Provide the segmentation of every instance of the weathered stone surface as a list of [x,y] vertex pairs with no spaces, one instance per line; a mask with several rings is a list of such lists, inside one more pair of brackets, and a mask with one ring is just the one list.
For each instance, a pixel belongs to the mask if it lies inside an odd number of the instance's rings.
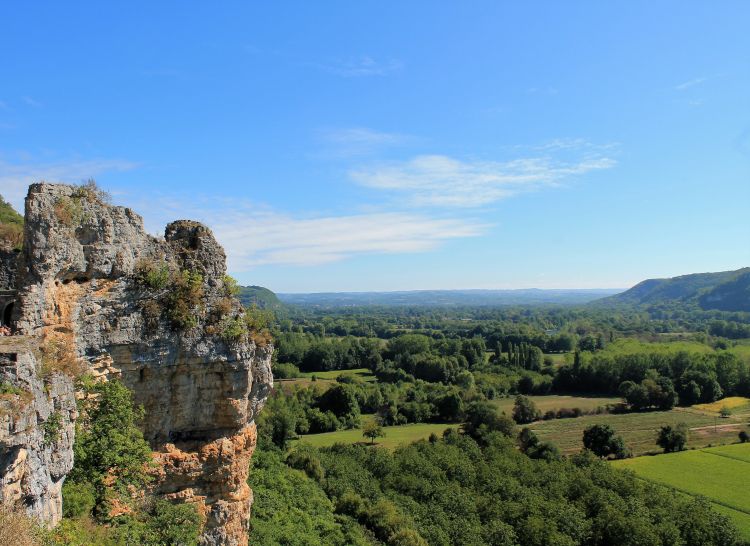
[[19,255],[19,252],[12,249],[7,249],[0,247],[0,291],[7,290],[13,290],[15,287],[15,277]]
[[[246,483],[249,459],[255,446],[254,419],[271,389],[271,346],[259,347],[247,336],[227,344],[219,335],[218,321],[242,315],[241,305],[224,292],[225,253],[208,228],[196,222],[181,220],[167,226],[164,240],[153,237],[144,232],[142,219],[128,208],[109,206],[94,195],[66,185],[32,184],[26,202],[25,239],[14,325],[18,332],[47,344],[54,340],[70,342],[94,375],[103,380],[117,376],[133,391],[136,402],[146,408],[144,432],[161,466],[155,492],[177,501],[195,503],[207,518],[202,544],[244,544],[252,495]],[[197,326],[177,331],[168,319],[169,286],[155,288],[136,284],[134,274],[146,261],[170,268],[173,272],[192,271],[202,275],[202,295],[195,311]],[[25,455],[8,453],[8,472],[0,471],[0,476],[14,475],[22,457],[31,457],[31,449]],[[64,464],[45,460],[51,471],[62,483]],[[47,503],[56,498],[50,485]],[[154,315],[154,302],[162,312]],[[45,512],[39,514],[54,522]]]
[[[25,504],[29,513],[52,525],[56,524],[62,516],[61,489],[65,477],[73,465],[74,424],[77,414],[73,384],[69,378],[62,374],[52,374],[43,381],[38,374],[40,365],[37,340],[18,336],[0,338],[0,383],[15,386],[22,394],[5,394],[0,397],[0,502]],[[56,426],[45,433],[45,423],[56,422]]]

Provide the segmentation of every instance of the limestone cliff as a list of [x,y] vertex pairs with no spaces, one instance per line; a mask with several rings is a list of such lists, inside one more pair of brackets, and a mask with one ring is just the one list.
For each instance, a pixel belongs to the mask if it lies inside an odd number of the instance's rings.
[[5,392],[0,397],[0,502],[13,505],[23,505],[31,515],[55,525],[62,516],[61,493],[63,481],[73,464],[74,423],[77,413],[72,380],[62,374],[53,374],[44,378],[40,377],[41,357],[37,340],[23,336],[0,337],[0,384]]
[[[205,529],[200,541],[204,544],[245,544],[252,493],[247,485],[248,463],[255,445],[255,418],[272,386],[270,363],[272,346],[230,327],[241,322],[242,309],[225,284],[225,254],[208,228],[196,222],[178,221],[167,226],[163,240],[146,234],[141,218],[128,208],[109,206],[95,190],[62,185],[32,184],[26,199],[24,249],[17,278],[18,295],[13,320],[15,332],[44,346],[71,347],[92,373],[102,379],[119,377],[146,411],[144,434],[154,450],[159,471],[155,492],[178,502],[193,502],[205,516]],[[35,512],[54,522],[59,509],[59,488],[50,487],[51,495],[38,494],[56,508]],[[61,480],[70,467],[60,463],[50,473],[50,481]],[[63,454],[72,442],[72,432],[58,451]],[[71,390],[67,383],[59,387],[61,398]],[[64,426],[75,418],[73,406]],[[36,390],[31,405],[38,404]],[[35,446],[30,451],[44,454]]]

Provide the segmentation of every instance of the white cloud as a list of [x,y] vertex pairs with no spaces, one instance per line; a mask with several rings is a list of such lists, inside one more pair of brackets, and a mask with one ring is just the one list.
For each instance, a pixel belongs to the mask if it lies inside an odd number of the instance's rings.
[[23,202],[30,184],[42,181],[53,182],[79,183],[86,179],[97,176],[105,172],[130,170],[136,167],[135,163],[119,160],[94,159],[92,160],[74,160],[66,162],[48,163],[41,163],[30,161],[18,163],[12,163],[0,160],[0,194],[14,206],[19,211],[23,211]]
[[350,171],[350,177],[361,185],[404,195],[411,204],[419,206],[460,207],[474,207],[484,205],[524,192],[536,190],[542,187],[559,185],[563,179],[596,170],[612,168],[615,164],[614,159],[594,154],[589,154],[575,161],[563,161],[545,157],[518,159],[505,162],[483,161],[463,161],[441,155],[421,155],[408,161],[385,163]]
[[409,141],[411,137],[402,134],[381,132],[362,127],[354,127],[351,128],[325,129],[318,131],[318,135],[328,149],[324,155],[333,155],[339,157],[347,157],[372,154],[385,148],[402,144]]
[[675,86],[675,90],[679,91],[683,91],[690,88],[701,84],[705,82],[708,78],[704,77],[699,77],[691,80],[686,81]]
[[403,67],[403,63],[397,59],[381,60],[377,60],[369,56],[362,56],[360,57],[342,60],[338,60],[329,64],[321,65],[325,70],[338,75],[348,77],[383,76],[393,72],[400,71]]
[[244,271],[254,266],[271,264],[314,265],[336,261],[356,255],[406,253],[429,251],[448,239],[470,237],[480,235],[486,226],[468,221],[448,218],[438,219],[413,214],[387,212],[355,215],[308,218],[297,218],[279,213],[251,214],[235,213],[233,218],[224,219],[212,225],[218,239],[226,248],[229,259],[229,267],[233,270]]
[[287,214],[256,203],[196,196],[189,200],[179,197],[160,197],[152,195],[148,202],[130,199],[128,205],[144,215],[145,224],[154,233],[161,232],[167,223],[178,218],[189,218],[201,221],[210,227],[227,252],[229,271],[243,272],[258,266],[272,264],[310,266],[333,262],[364,254],[391,254],[429,251],[447,240],[481,235],[488,226],[477,221],[444,217],[429,217],[421,214],[394,212],[378,212],[346,215],[308,216]]

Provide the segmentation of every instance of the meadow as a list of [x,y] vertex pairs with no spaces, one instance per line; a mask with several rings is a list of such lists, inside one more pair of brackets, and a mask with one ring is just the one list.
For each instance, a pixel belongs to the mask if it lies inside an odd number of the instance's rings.
[[718,511],[729,516],[741,531],[746,539],[750,539],[750,444],[736,444],[655,456],[640,457],[611,462],[615,467],[632,470],[640,478],[666,486],[679,492],[695,496],[700,495],[712,502]]
[[338,377],[342,375],[346,375],[353,376],[357,379],[366,382],[376,382],[376,378],[368,368],[358,368],[347,370],[337,370],[318,372],[301,372],[299,377],[291,379],[276,379],[275,382],[277,386],[288,392],[294,387],[307,387],[315,384],[324,390],[335,384]]
[[[541,395],[537,396],[528,396],[542,413],[553,409],[553,411],[565,408],[569,409],[578,408],[586,412],[594,411],[598,408],[613,404],[621,403],[623,398],[617,397],[600,397],[580,396],[558,395]],[[493,404],[506,414],[511,415],[515,402],[515,396],[500,398],[492,400]]]
[[[386,437],[376,438],[375,446],[393,449],[401,445],[428,438],[433,433],[440,437],[446,429],[459,427],[455,424],[416,423],[404,425],[383,427]],[[325,447],[340,443],[350,444],[359,443],[365,443],[370,444],[370,440],[362,436],[362,429],[350,429],[326,433],[306,435],[301,435],[299,441],[318,447]]]
[[724,407],[734,413],[745,413],[750,411],[750,399],[745,397],[736,396],[721,399],[711,403],[699,404],[692,407],[704,411],[719,413]]
[[303,372],[300,374],[300,378],[312,380],[313,376],[318,380],[335,380],[342,375],[347,375],[354,376],[367,382],[374,382],[376,379],[372,372],[366,368],[355,368],[357,369],[324,371],[314,372]]
[[688,447],[698,447],[735,442],[739,431],[742,427],[742,422],[734,415],[728,419],[720,419],[714,414],[689,408],[676,408],[669,411],[658,411],[616,414],[586,415],[578,418],[558,419],[533,423],[530,427],[541,440],[554,442],[566,455],[582,450],[582,437],[584,429],[594,424],[608,424],[621,436],[634,455],[661,452],[655,441],[659,430],[664,425],[675,426],[680,423],[685,423],[689,429]]

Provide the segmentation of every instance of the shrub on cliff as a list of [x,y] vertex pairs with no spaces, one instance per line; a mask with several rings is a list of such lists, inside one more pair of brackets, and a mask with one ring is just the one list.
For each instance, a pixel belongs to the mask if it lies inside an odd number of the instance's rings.
[[167,296],[167,315],[175,329],[186,330],[197,326],[203,303],[204,292],[203,285],[203,277],[199,272],[190,270],[184,270],[171,276],[169,292]]
[[158,261],[152,258],[141,258],[136,262],[134,275],[137,283],[142,286],[155,290],[160,290],[166,288],[170,279],[170,270],[168,264],[162,261]]
[[126,503],[134,491],[140,490],[149,480],[146,471],[151,451],[137,425],[143,416],[143,408],[134,406],[131,392],[118,380],[88,385],[77,426],[74,448],[75,465],[68,477],[72,483],[91,483],[95,492],[94,514],[105,521],[108,517],[109,506],[113,498],[121,497]]
[[85,371],[86,367],[77,355],[74,344],[72,339],[68,337],[64,337],[56,339],[49,339],[42,345],[41,350],[42,354],[40,375],[42,379],[47,379],[52,373],[62,373],[74,379],[80,378]]

